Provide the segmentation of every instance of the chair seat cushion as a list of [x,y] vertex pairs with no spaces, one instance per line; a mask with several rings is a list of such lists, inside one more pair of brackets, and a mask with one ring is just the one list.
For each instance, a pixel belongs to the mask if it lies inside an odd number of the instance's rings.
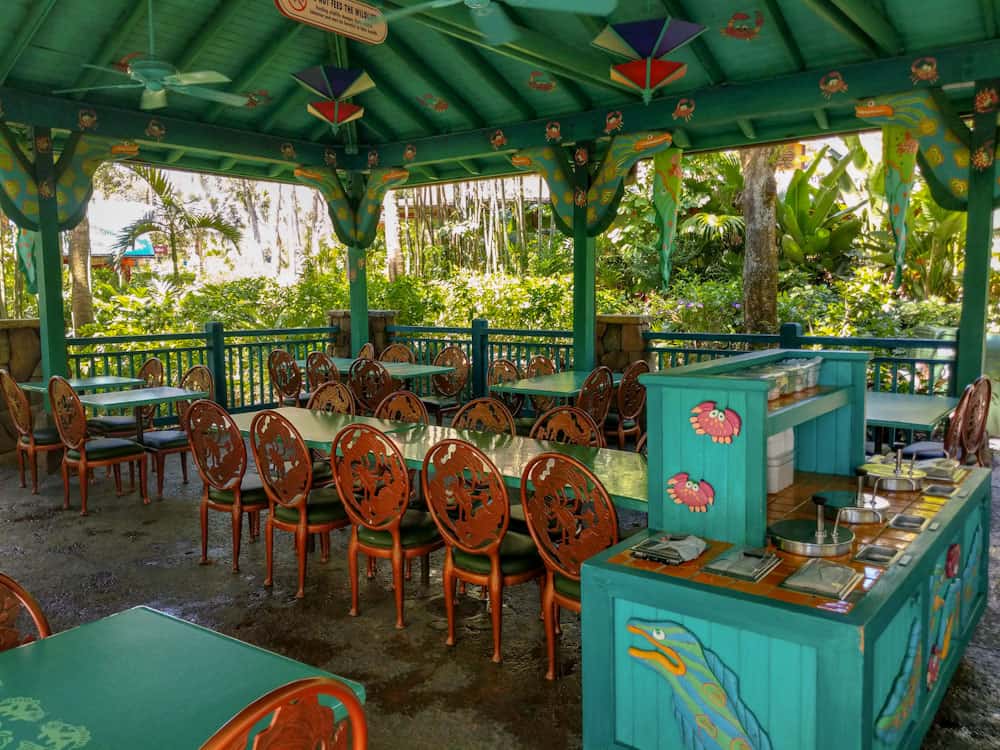
[[[514,575],[541,568],[543,564],[533,541],[530,536],[512,531],[508,531],[503,540],[500,547],[500,560],[501,570],[504,575]],[[490,561],[486,555],[471,554],[454,547],[453,552],[453,561],[455,566],[463,570],[484,575],[490,573]]]
[[[53,445],[61,443],[61,439],[56,428],[37,428],[33,430],[34,442],[39,445]],[[24,444],[28,444],[29,440],[23,436],[20,441]]]
[[581,581],[571,579],[557,573],[554,573],[554,587],[557,592],[564,596],[580,601],[581,597]]
[[947,457],[945,452],[943,443],[936,441],[920,441],[907,446],[903,450],[903,458],[908,459],[914,458],[917,460],[921,460]]
[[[418,510],[407,510],[403,516],[400,528],[400,535],[401,543],[404,548],[417,547],[431,543],[440,538],[437,528],[429,514]],[[391,548],[391,534],[387,531],[377,531],[359,525],[358,530],[359,540],[363,543],[371,546],[383,548]]]
[[[338,495],[335,487],[325,487],[311,490],[307,500],[307,524],[312,525],[341,521],[347,518],[345,510]],[[299,519],[299,512],[297,508],[287,508],[275,504],[274,515],[275,519],[290,523],[297,523]]]
[[103,432],[117,432],[136,429],[136,422],[134,416],[126,415],[107,415],[87,420],[87,427],[93,430]]
[[636,420],[629,418],[622,420],[619,414],[611,411],[606,417],[605,422],[605,426],[609,428],[617,428],[621,421],[621,427],[625,430],[634,429],[637,425]]
[[186,447],[188,443],[187,435],[184,431],[175,429],[169,430],[156,430],[145,433],[143,437],[144,444],[149,448],[154,450],[158,450],[182,447]]
[[[267,497],[260,476],[254,473],[245,473],[241,483],[241,503],[246,504],[267,504]],[[210,500],[217,503],[232,504],[235,498],[233,492],[215,489],[210,487],[208,493]]]
[[[95,461],[140,454],[144,454],[144,448],[134,441],[122,438],[93,438],[86,441],[85,448],[87,459],[91,461]],[[68,459],[79,460],[80,452],[72,449],[65,452]]]

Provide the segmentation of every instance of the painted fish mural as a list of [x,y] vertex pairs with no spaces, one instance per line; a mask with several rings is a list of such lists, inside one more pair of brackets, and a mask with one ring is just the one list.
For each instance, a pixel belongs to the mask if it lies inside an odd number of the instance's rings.
[[907,648],[894,683],[876,722],[875,729],[876,737],[886,743],[893,744],[899,740],[908,725],[910,716],[915,705],[919,687],[920,669],[922,661],[922,643],[920,618],[916,617],[911,624]]
[[675,622],[652,622],[630,618],[627,624],[627,631],[642,638],[642,645],[653,648],[628,647],[630,656],[651,669],[668,683],[673,692],[673,713],[680,728],[684,750],[772,750],[771,741],[751,710],[740,698],[738,678],[712,651],[704,649],[695,634]]

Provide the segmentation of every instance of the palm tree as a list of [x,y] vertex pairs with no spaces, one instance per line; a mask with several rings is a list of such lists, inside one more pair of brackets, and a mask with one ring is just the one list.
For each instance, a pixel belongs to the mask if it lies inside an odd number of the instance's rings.
[[191,201],[186,201],[164,172],[155,168],[146,166],[129,167],[150,186],[152,193],[153,209],[136,221],[121,230],[114,247],[121,252],[133,247],[136,241],[144,235],[154,233],[162,236],[170,249],[174,279],[179,277],[179,252],[193,241],[197,235],[206,230],[218,233],[237,248],[242,236],[240,227],[226,219],[220,212],[203,212],[192,209]]

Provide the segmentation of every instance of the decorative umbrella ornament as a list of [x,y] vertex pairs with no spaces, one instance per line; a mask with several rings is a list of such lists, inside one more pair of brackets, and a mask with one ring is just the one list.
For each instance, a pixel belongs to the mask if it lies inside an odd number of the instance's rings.
[[706,26],[674,18],[663,18],[609,25],[593,40],[593,44],[614,54],[629,58],[629,62],[614,64],[610,67],[610,78],[616,82],[641,92],[644,103],[648,104],[656,90],[681,78],[686,74],[687,66],[683,63],[660,59],[671,52],[683,46],[707,30]]
[[303,87],[325,100],[308,104],[307,109],[310,114],[329,123],[335,132],[343,125],[363,116],[365,108],[342,100],[352,97],[375,87],[374,83],[368,74],[361,69],[341,68],[329,65],[320,65],[291,74],[293,78]]

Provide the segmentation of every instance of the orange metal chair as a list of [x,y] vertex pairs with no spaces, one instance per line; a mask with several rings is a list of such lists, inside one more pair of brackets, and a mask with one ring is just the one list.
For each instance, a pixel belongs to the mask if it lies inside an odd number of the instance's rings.
[[[267,748],[349,750],[366,750],[368,746],[367,735],[367,724],[363,706],[351,688],[341,681],[327,677],[312,677],[295,681],[275,689],[250,704],[231,719],[201,746],[201,750],[242,750],[248,746],[253,735],[253,747],[259,750]],[[335,721],[333,710],[319,702],[319,696],[327,696],[340,702],[347,710],[347,718],[339,723]],[[273,715],[269,725],[254,736],[254,728],[269,715]]]
[[374,418],[420,424],[429,424],[429,415],[420,397],[410,391],[400,390],[391,393],[382,400],[374,411]]
[[241,543],[241,528],[243,515],[247,513],[251,542],[259,533],[259,513],[268,508],[268,500],[259,475],[247,473],[248,457],[240,430],[224,408],[210,400],[198,400],[187,409],[185,427],[196,467],[204,483],[200,508],[202,564],[207,564],[208,510],[227,513],[231,516],[233,547],[232,572],[239,573],[239,558]]
[[[529,362],[525,369],[525,377],[528,378],[555,374],[556,370],[555,364],[550,358],[543,355],[535,355]],[[535,395],[531,395],[530,398],[533,410],[539,415],[554,407],[556,400],[552,397]]]
[[64,450],[57,428],[34,428],[31,408],[26,394],[6,369],[0,369],[0,384],[13,424],[18,436],[16,450],[21,487],[26,487],[26,462],[30,467],[33,494],[38,494],[38,454]]
[[966,411],[973,394],[974,384],[969,384],[965,388],[955,408],[950,415],[943,442],[930,440],[918,441],[907,446],[903,450],[903,459],[914,459],[919,460],[937,458],[950,458],[964,463],[966,458],[962,435],[966,425]]
[[375,359],[375,354],[376,356],[374,345],[370,342],[366,342],[359,350],[357,357],[357,359]]
[[329,382],[339,382],[340,378],[339,372],[332,360],[324,351],[313,351],[306,358],[306,372],[309,392],[313,393],[323,384]]
[[310,410],[351,415],[356,414],[356,406],[354,397],[350,389],[341,382],[323,382],[315,389],[312,394],[306,408]]
[[619,449],[624,449],[627,438],[633,435],[637,437],[643,432],[640,418],[646,402],[646,388],[639,381],[639,376],[651,370],[646,360],[639,360],[630,364],[625,370],[617,390],[616,401],[616,411],[608,414],[605,420],[605,435],[616,437]]
[[647,456],[647,439],[648,433],[644,433],[637,442],[636,447],[636,452],[640,454],[645,457]]
[[373,427],[359,424],[346,427],[335,436],[331,449],[334,465],[334,477],[338,493],[352,525],[348,556],[352,595],[350,615],[355,616],[359,613],[358,574],[358,554],[391,560],[397,617],[396,628],[404,629],[404,562],[421,557],[425,583],[429,577],[429,554],[444,544],[432,519],[427,512],[407,508],[411,493],[410,476],[401,453],[388,436]]
[[422,399],[429,412],[434,414],[437,425],[441,426],[444,415],[457,411],[460,406],[460,397],[470,375],[470,362],[464,350],[457,346],[448,346],[440,351],[434,359],[434,365],[445,366],[455,368],[450,372],[431,376],[431,381],[435,395],[422,397]]
[[275,349],[268,356],[268,368],[270,380],[274,397],[279,406],[298,406],[300,402],[303,380],[302,373],[296,361],[289,352],[282,349]]
[[265,586],[272,586],[273,560],[273,528],[294,533],[298,567],[298,582],[297,599],[304,596],[307,546],[309,534],[320,534],[322,562],[329,560],[329,539],[326,532],[347,526],[350,521],[334,487],[313,487],[313,468],[310,454],[301,436],[289,420],[272,410],[265,410],[255,415],[250,428],[250,443],[256,465],[269,501],[269,512],[266,527],[266,551],[267,567]]
[[35,641],[36,637],[30,634],[22,635],[19,625],[19,616],[23,610],[31,620],[39,638],[51,636],[51,628],[40,606],[31,594],[13,579],[0,572],[0,652]]
[[597,424],[588,413],[576,407],[561,406],[549,410],[540,416],[533,427],[529,436],[534,439],[602,448],[606,446],[604,435]]
[[617,514],[608,494],[595,475],[576,459],[557,453],[542,453],[527,463],[522,475],[521,496],[530,534],[545,564],[546,575],[543,593],[543,616],[545,627],[548,661],[546,679],[555,680],[555,641],[561,608],[581,613],[580,570],[583,561],[619,542]]
[[75,470],[79,478],[81,502],[81,515],[87,515],[87,500],[90,470],[106,466],[114,468],[117,491],[121,492],[120,464],[139,462],[141,498],[144,504],[150,504],[147,489],[147,469],[144,446],[127,438],[105,437],[87,439],[87,423],[83,407],[77,395],[66,380],[54,375],[50,380],[48,390],[53,416],[65,450],[62,461],[62,474],[64,489],[64,509],[69,509],[69,475],[71,469]]
[[991,462],[988,445],[987,422],[992,394],[991,380],[983,374],[972,383],[968,402],[962,414],[964,425],[961,429],[961,442],[965,461],[974,460],[977,466],[989,466]]
[[364,413],[371,414],[377,407],[393,390],[393,382],[384,366],[378,361],[371,359],[358,359],[353,362],[349,371],[349,384],[356,401]]
[[604,366],[599,366],[589,374],[582,385],[576,400],[575,406],[589,414],[597,425],[602,428],[609,411],[614,392],[613,376],[611,370]]
[[503,402],[496,398],[490,397],[485,397],[472,400],[460,408],[452,420],[451,427],[458,429],[462,429],[503,434],[516,435],[514,418]]
[[398,342],[389,345],[382,351],[378,358],[380,362],[402,363],[415,364],[416,360],[415,353],[406,345]]
[[[137,434],[135,414],[126,415],[102,415],[87,420],[87,426],[90,431],[103,437],[122,438],[132,438]],[[155,357],[151,357],[142,364],[137,374],[137,378],[144,380],[144,388],[162,387],[165,383],[165,369],[162,361]],[[139,415],[143,423],[143,430],[148,430],[152,428],[152,422],[157,410],[157,405],[148,405],[138,409]]]
[[[487,385],[490,386],[517,381],[522,377],[515,363],[507,359],[498,359],[491,362],[487,374]],[[503,402],[512,416],[516,419],[524,405],[525,397],[521,394],[498,393],[493,396]]]
[[502,595],[504,587],[531,581],[544,575],[544,565],[530,536],[508,530],[510,505],[501,473],[484,453],[465,441],[449,439],[435,444],[425,456],[421,478],[423,495],[427,500],[431,514],[445,542],[446,554],[443,573],[444,595],[448,621],[447,645],[455,645],[455,619],[454,602],[456,580],[488,587],[493,631],[493,661],[499,663],[501,658]]

